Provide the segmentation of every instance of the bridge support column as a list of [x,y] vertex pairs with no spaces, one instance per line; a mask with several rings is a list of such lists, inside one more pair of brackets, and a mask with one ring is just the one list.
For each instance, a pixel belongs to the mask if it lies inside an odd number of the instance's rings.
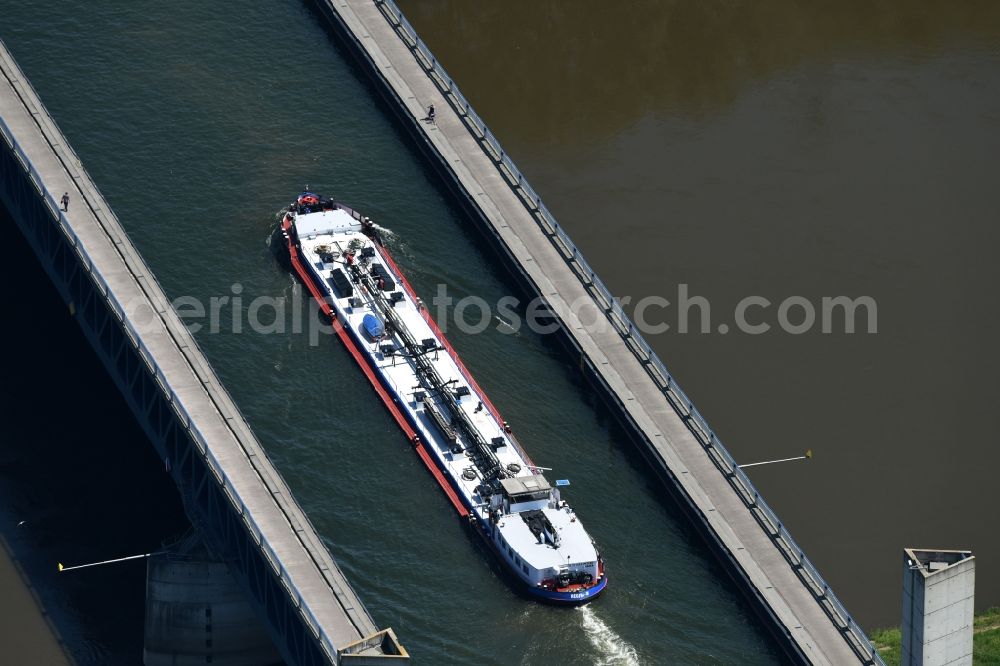
[[188,557],[176,558],[167,556],[150,558],[147,563],[146,606],[143,659],[145,666],[179,666],[208,664],[230,666],[266,666],[283,663],[280,655],[226,564]]

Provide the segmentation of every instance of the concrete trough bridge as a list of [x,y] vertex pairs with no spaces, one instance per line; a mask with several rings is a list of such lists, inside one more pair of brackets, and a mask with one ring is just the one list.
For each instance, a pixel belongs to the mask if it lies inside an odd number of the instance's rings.
[[[181,490],[192,521],[205,536],[206,545],[227,561],[288,663],[363,663],[367,659],[407,660],[390,631],[379,632],[270,462],[111,212],[8,54],[2,51],[0,87],[0,166],[3,176],[0,195],[132,407]],[[424,156],[527,293],[541,298],[555,317],[565,346],[617,417],[786,655],[795,662],[814,664],[884,663],[870,641],[735,461],[486,126],[392,0],[317,0],[317,5]],[[584,325],[568,304],[590,302],[611,324],[597,332]],[[122,304],[143,303],[152,314],[140,328],[130,321]],[[75,206],[70,216],[62,215],[51,192],[69,191]],[[423,122],[430,105],[437,110],[435,123]]]
[[[224,627],[243,628],[256,617],[270,637],[262,653],[295,665],[409,663],[409,659],[391,629],[380,630],[347,581],[195,342],[171,307],[163,291],[7,49],[0,42],[0,201],[13,219],[126,400],[180,491],[185,509],[199,536],[202,562],[165,561],[147,581],[147,591],[163,591],[164,597],[147,601],[146,663],[205,663],[250,663],[226,659],[221,646],[240,642],[217,634]],[[65,191],[71,196],[72,212],[64,215],[56,199]],[[150,626],[151,604],[167,624]],[[168,626],[170,620],[188,614],[187,626]],[[232,602],[232,589],[238,589],[248,608]],[[169,654],[177,644],[191,648],[185,655]],[[216,626],[214,643],[199,635]],[[191,577],[198,582],[177,595]]]

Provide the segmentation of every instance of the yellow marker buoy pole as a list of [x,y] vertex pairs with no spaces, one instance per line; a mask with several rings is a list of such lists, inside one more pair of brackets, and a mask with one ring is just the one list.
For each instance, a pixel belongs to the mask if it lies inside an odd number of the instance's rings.
[[792,461],[811,459],[813,455],[811,449],[806,451],[804,455],[795,457],[751,463],[738,465],[738,467],[743,468],[761,465],[769,464]]
[[109,564],[150,557],[156,555],[165,554],[162,552],[152,552],[150,553],[136,555],[97,562],[79,565],[69,566],[65,566],[61,563],[58,563],[58,572],[62,573],[68,571],[92,567]]

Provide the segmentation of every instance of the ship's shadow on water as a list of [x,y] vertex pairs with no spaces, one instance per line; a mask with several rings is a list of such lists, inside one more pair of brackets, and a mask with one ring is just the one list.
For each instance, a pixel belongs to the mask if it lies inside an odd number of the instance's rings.
[[273,223],[267,243],[268,252],[271,257],[280,271],[290,275],[294,275],[291,259],[287,245],[281,226],[281,220],[284,215],[284,210],[278,214],[277,218]]

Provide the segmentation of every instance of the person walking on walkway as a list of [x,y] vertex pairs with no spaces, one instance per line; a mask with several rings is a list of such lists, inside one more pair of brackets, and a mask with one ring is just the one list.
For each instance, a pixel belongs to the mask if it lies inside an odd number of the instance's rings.
[[433,125],[435,122],[435,110],[433,105],[430,105],[428,108],[426,120]]
[[70,202],[70,198],[68,192],[64,192],[64,193],[60,201],[63,207],[63,212],[68,212],[68,207]]

